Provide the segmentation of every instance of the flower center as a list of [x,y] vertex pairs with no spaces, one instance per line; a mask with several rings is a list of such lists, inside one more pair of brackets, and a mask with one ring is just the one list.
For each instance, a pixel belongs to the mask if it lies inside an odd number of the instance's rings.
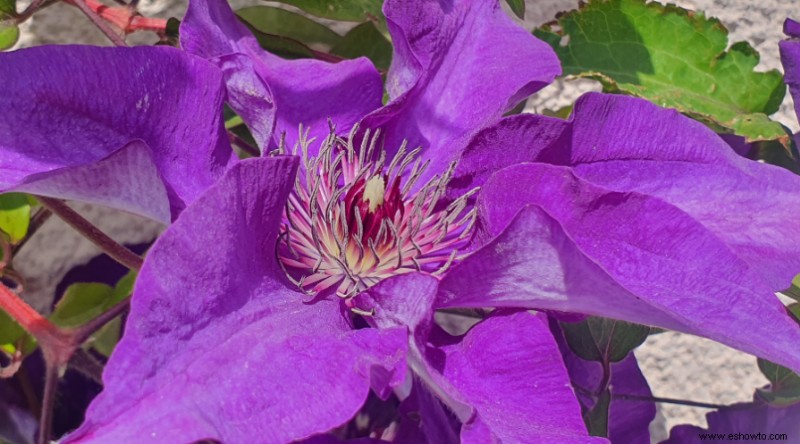
[[447,204],[443,201],[444,193],[455,167],[455,162],[442,174],[434,177],[418,189],[413,188],[429,164],[418,158],[420,147],[408,152],[405,141],[387,166],[386,151],[377,148],[379,131],[371,137],[367,130],[358,150],[353,145],[356,128],[347,139],[338,138],[333,132],[322,142],[317,156],[309,156],[310,141],[303,137],[294,149],[296,156],[299,147],[303,167],[299,173],[289,198],[281,228],[277,254],[284,271],[302,289],[312,295],[333,287],[340,297],[349,298],[391,276],[417,271],[441,275],[458,259],[458,250],[465,246],[475,221],[476,209],[467,210],[468,198],[475,193],[476,189]]

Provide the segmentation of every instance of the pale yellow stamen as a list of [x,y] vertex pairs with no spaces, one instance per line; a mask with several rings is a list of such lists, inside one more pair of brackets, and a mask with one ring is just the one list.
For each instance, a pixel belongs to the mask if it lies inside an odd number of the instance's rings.
[[383,204],[385,191],[385,181],[379,174],[369,179],[366,184],[365,187],[362,200],[369,203],[369,207],[368,209],[370,213],[374,213],[379,206]]

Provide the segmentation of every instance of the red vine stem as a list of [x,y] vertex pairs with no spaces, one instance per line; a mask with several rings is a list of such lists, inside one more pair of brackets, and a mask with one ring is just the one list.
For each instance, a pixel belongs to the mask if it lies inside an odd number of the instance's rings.
[[[108,6],[96,0],[77,0],[78,2],[82,2],[95,14],[120,30],[125,34],[127,34],[138,31],[151,31],[163,34],[166,28],[167,20],[158,18],[154,18],[144,17],[140,15],[130,6]],[[76,0],[66,0],[71,3],[75,4]]]
[[45,331],[53,331],[58,328],[48,320],[42,316],[26,303],[15,293],[4,285],[0,285],[0,307],[5,311],[28,332],[35,336],[42,334]]
[[117,31],[113,28],[108,20],[100,16],[96,10],[89,6],[86,0],[67,0],[67,2],[72,4],[82,11],[116,46],[127,46],[125,41]]
[[52,415],[52,410],[55,400],[59,375],[68,363],[82,342],[109,320],[124,310],[127,306],[129,299],[124,300],[116,305],[113,310],[102,314],[86,324],[76,329],[61,329],[42,316],[26,303],[16,294],[5,286],[0,283],[0,307],[37,340],[44,357],[46,366],[45,371],[46,376],[44,393],[42,402],[38,443],[43,444],[50,442]]

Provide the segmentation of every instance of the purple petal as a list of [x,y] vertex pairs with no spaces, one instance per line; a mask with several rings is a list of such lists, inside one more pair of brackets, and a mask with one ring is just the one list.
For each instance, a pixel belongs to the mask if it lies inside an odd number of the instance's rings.
[[379,73],[366,58],[343,61],[335,64],[314,60],[284,60],[263,50],[250,32],[236,17],[225,0],[191,0],[185,19],[181,26],[181,44],[186,51],[199,55],[218,64],[224,71],[231,106],[247,123],[262,150],[277,144],[285,131],[287,145],[291,148],[298,139],[298,125],[310,128],[310,137],[324,138],[329,132],[328,118],[332,120],[340,134],[346,133],[358,120],[381,105],[382,85]]
[[14,189],[52,196],[88,201],[129,210],[167,223],[218,178],[233,158],[221,121],[223,92],[220,72],[210,64],[172,48],[103,48],[62,46],[33,48],[0,55],[0,78],[7,89],[0,102],[5,110],[0,119],[0,192]]
[[800,23],[787,19],[784,24],[784,33],[795,39],[783,41],[779,42],[780,55],[782,64],[784,69],[785,80],[794,101],[796,114],[800,120],[800,41],[796,39],[800,37]]
[[250,159],[235,166],[164,233],[150,251],[138,279],[125,333],[104,371],[105,388],[88,409],[85,423],[66,440],[70,442],[132,442],[147,438],[162,442],[190,442],[210,438],[226,442],[286,442],[306,438],[343,424],[357,412],[372,388],[381,393],[404,381],[406,338],[404,329],[352,329],[337,301],[323,300],[308,304],[285,278],[274,256],[278,225],[297,165],[296,157]]
[[787,36],[796,38],[800,38],[800,23],[794,20],[787,18],[784,22],[783,31]]
[[578,312],[668,328],[704,336],[795,369],[800,369],[800,356],[786,352],[800,342],[800,329],[763,280],[714,233],[675,206],[657,198],[633,192],[615,192],[594,185],[576,176],[570,168],[541,164],[521,164],[498,172],[483,187],[478,201],[484,237],[498,236],[450,271],[441,284],[439,305],[448,306],[484,307],[489,306],[525,307]]
[[83,165],[61,168],[54,173],[48,172],[29,175],[25,180],[28,182],[14,188],[16,190],[38,195],[53,196],[66,199],[93,202],[124,209],[134,213],[145,215],[160,221],[167,222],[171,221],[170,205],[166,188],[154,163],[150,148],[144,142],[134,141],[105,158],[96,162]]
[[[648,384],[640,369],[634,353],[630,353],[624,360],[610,364],[611,379],[609,383],[612,399],[609,407],[608,436],[612,443],[650,443],[649,425],[656,415],[655,402],[642,400],[619,399],[620,395],[638,396],[645,398],[653,397]],[[597,390],[602,383],[603,375],[601,363],[583,360],[571,351],[557,322],[552,317],[549,324],[558,344],[573,385],[589,390]],[[589,409],[594,408],[594,400],[578,391],[578,398],[583,406]]]
[[736,155],[724,141],[706,127],[672,110],[664,110],[644,100],[628,97],[587,93],[576,104],[571,121],[565,122],[541,116],[518,116],[507,119],[477,137],[465,154],[453,183],[463,188],[479,185],[494,171],[521,161],[540,162],[573,166],[576,176],[608,189],[623,192],[635,192],[653,196],[677,207],[711,231],[764,279],[775,292],[786,288],[800,268],[800,243],[795,240],[800,227],[795,208],[800,195],[800,177],[780,168],[751,161]]
[[411,147],[422,146],[426,151],[425,157],[432,160],[426,178],[439,173],[452,161],[471,135],[553,80],[561,71],[559,61],[550,47],[513,22],[500,7],[497,0],[437,2],[417,0],[390,0],[385,3],[384,9],[395,50],[387,81],[387,89],[392,100],[390,104],[372,114],[364,122],[367,127],[383,129],[386,135],[386,147],[391,150],[397,149],[405,138]]
[[414,379],[412,388],[408,397],[401,402],[399,409],[401,415],[397,433],[392,442],[427,444],[459,444],[459,432],[461,425],[453,415],[420,381]]
[[365,438],[342,440],[332,435],[317,435],[305,440],[299,441],[295,444],[379,444],[389,442],[383,440],[371,438]]
[[785,169],[748,160],[733,153],[719,137],[703,125],[672,110],[665,110],[643,100],[594,94],[585,97],[575,112],[571,161],[578,175],[590,181],[618,191],[633,191],[655,196],[676,206],[700,222],[722,240],[777,291],[787,288],[791,280],[800,268],[800,242],[794,241],[800,229],[800,218],[796,218],[796,203],[800,197],[800,178]]
[[504,442],[605,442],[605,439],[588,437],[556,344],[543,319],[521,311],[513,315],[492,317],[481,322],[466,334],[460,343],[442,348],[446,355],[443,375],[475,409],[477,413],[462,431],[462,442],[488,442],[481,438],[488,430],[494,438]]
[[360,308],[375,308],[375,314],[370,319],[382,328],[407,325],[412,331],[414,340],[410,354],[410,366],[432,392],[454,412],[464,424],[461,431],[462,442],[594,442],[606,441],[588,437],[557,346],[544,321],[526,312],[494,316],[477,324],[459,341],[440,346],[428,343],[428,332],[432,327],[431,303],[436,291],[436,279],[422,274],[408,274],[383,281],[359,297]]
[[720,138],[724,140],[737,154],[744,157],[748,157],[748,154],[754,149],[754,144],[746,142],[746,140],[744,137],[733,134],[719,134]]
[[[682,425],[672,428],[669,439],[661,444],[688,444],[712,441],[722,442],[739,441],[754,443],[790,442],[800,435],[800,404],[780,408],[761,403],[755,402],[747,404],[735,404],[707,414],[708,429],[704,429],[691,425]],[[701,439],[702,434],[722,434],[714,437],[707,436],[705,440]]]

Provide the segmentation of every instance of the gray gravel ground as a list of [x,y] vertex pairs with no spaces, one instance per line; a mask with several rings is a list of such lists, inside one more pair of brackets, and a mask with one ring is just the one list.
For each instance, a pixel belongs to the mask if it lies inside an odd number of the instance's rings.
[[[685,399],[723,404],[750,400],[754,389],[767,383],[757,370],[754,357],[704,339],[677,333],[667,332],[649,338],[636,354],[656,396]],[[781,25],[784,18],[793,14],[800,17],[800,7],[792,1],[768,0],[757,2],[741,0],[685,0],[677,2],[680,6],[706,11],[707,15],[717,17],[731,30],[731,41],[748,40],[762,54],[759,69],[780,69],[777,42],[782,38]],[[71,266],[87,262],[97,251],[62,223],[53,217],[15,260],[15,266],[28,277],[28,295],[38,309],[44,310],[56,284]],[[57,43],[78,43],[108,45],[104,37],[75,8],[61,4],[48,8],[24,26],[18,47]],[[77,204],[78,209],[119,241],[139,242],[153,238],[162,228],[158,224],[115,211]],[[527,110],[555,109],[571,102],[585,91],[598,89],[591,81],[563,81],[550,86],[529,102]],[[705,426],[704,409],[661,404],[659,417],[652,426],[654,442],[665,437],[668,429],[676,424],[687,423]],[[578,3],[572,0],[528,0],[526,26],[530,28],[550,20],[556,12],[573,8]],[[165,17],[182,16],[186,6],[185,0],[142,0],[140,9],[145,15]],[[797,132],[800,128],[792,110],[791,100],[788,95],[776,118]],[[155,41],[154,36],[142,35],[135,38],[136,43],[149,43]],[[243,6],[254,2],[235,0],[234,4]]]

